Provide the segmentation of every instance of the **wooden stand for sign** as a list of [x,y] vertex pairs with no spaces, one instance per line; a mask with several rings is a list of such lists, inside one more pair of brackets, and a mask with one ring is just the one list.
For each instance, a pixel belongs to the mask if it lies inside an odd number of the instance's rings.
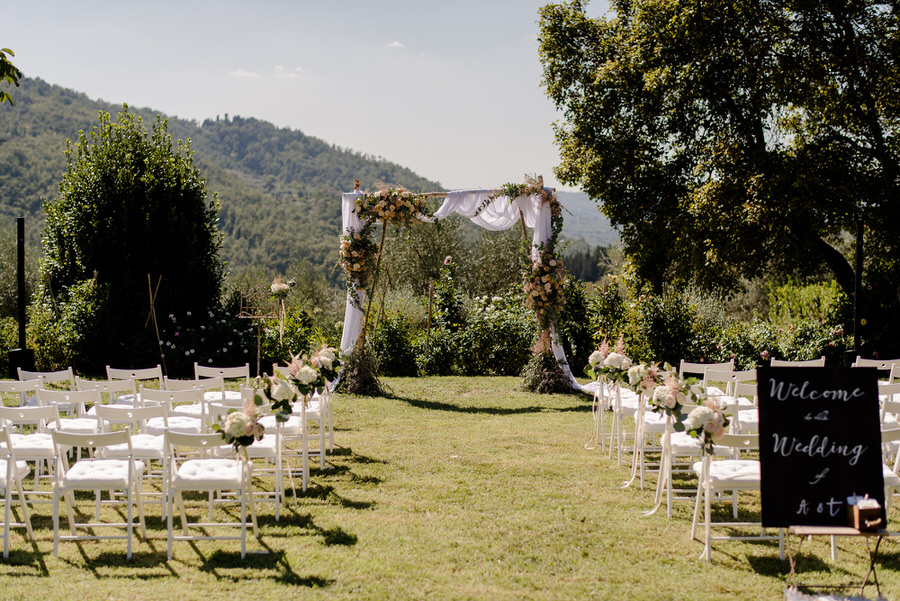
[[[790,526],[787,530],[788,535],[786,541],[790,570],[786,583],[792,588],[819,589],[849,589],[858,588],[862,596],[871,576],[879,597],[881,597],[880,587],[875,569],[880,545],[883,538],[888,537],[900,536],[900,532],[891,532],[886,530],[862,531],[851,527],[829,526]],[[861,584],[830,585],[797,584],[796,565],[792,551],[790,535],[798,536],[799,540],[796,551],[798,555],[804,539],[814,536],[864,536],[869,557],[869,567]],[[874,547],[870,544],[874,538]]]

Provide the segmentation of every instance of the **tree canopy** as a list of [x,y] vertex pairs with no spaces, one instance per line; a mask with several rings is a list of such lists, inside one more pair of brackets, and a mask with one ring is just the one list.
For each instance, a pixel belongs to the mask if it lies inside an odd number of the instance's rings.
[[[21,71],[13,65],[7,55],[14,56],[14,54],[9,48],[4,48],[0,50],[0,82],[4,82],[10,85],[19,86],[19,81],[22,77]],[[0,103],[7,102],[11,105],[13,105],[12,97],[5,90],[0,90]]]
[[897,303],[896,277],[900,259],[898,205],[900,145],[896,134],[900,112],[900,7],[893,1],[859,0],[612,0],[608,17],[589,18],[584,0],[543,6],[540,24],[540,52],[545,90],[564,116],[554,127],[562,161],[555,172],[562,182],[582,187],[620,230],[625,248],[641,274],[657,287],[670,280],[726,286],[738,277],[772,273],[807,275],[829,271],[848,294],[853,290],[853,270],[841,248],[841,235],[855,231],[855,219],[864,219],[868,254],[866,281],[885,302]]

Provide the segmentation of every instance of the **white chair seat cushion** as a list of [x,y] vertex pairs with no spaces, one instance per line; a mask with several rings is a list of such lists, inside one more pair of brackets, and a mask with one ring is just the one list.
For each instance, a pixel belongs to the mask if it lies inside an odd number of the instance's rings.
[[[174,432],[185,433],[199,433],[203,432],[203,425],[201,420],[193,417],[173,415],[167,418],[168,425],[168,429]],[[147,434],[156,435],[162,435],[166,429],[166,422],[161,418],[152,418],[147,420],[145,430]]]
[[172,414],[175,415],[186,416],[201,419],[205,413],[203,405],[198,403],[193,404],[177,405],[172,408]]
[[758,409],[743,410],[738,412],[738,419],[742,426],[745,424],[749,425],[752,424],[758,426],[759,422],[759,414]]
[[[286,422],[281,422],[280,427],[283,435],[288,436],[296,436],[302,434],[301,418],[292,415]],[[265,428],[266,432],[273,433],[279,426],[274,415],[266,415],[258,419],[258,422]]]
[[882,468],[883,474],[884,485],[887,487],[900,487],[900,476],[893,472],[891,467],[883,464]]
[[[277,445],[276,441],[277,437],[273,434],[266,434],[262,439],[254,441],[250,446],[246,447],[248,457],[252,459],[257,458],[275,458],[277,451]],[[233,458],[235,453],[234,449],[232,445],[224,445],[212,449],[212,455],[215,457],[228,457]]]
[[[745,488],[750,489],[760,487],[760,465],[758,460],[725,459],[710,461],[710,482],[716,489],[741,489]],[[693,471],[699,477],[702,473],[702,461],[693,463]]]
[[[83,418],[59,419],[59,430],[67,432],[95,434],[100,431],[99,425],[96,417],[92,418],[87,417]],[[47,429],[51,431],[57,429],[56,423],[52,422],[47,425]]]
[[237,489],[242,487],[242,461],[237,459],[221,458],[188,459],[179,467],[172,481],[173,486],[178,488],[201,489]]
[[[23,460],[17,460],[15,463],[15,477],[21,482],[31,471],[27,462]],[[8,462],[4,459],[0,459],[0,489],[5,490],[7,485],[6,477],[7,475]]]
[[51,458],[55,456],[55,451],[51,433],[42,432],[24,435],[26,434],[10,434],[10,439],[15,454],[21,457],[29,459],[42,458]]
[[[225,393],[224,399],[226,403],[242,403],[242,397],[240,391],[236,391],[226,390]],[[222,391],[208,391],[204,392],[204,400],[207,402],[222,402],[223,398]]]
[[666,425],[666,415],[658,413],[646,408],[643,415],[644,429],[645,432],[650,432],[657,433],[665,431]]
[[[320,399],[315,397],[308,402],[306,410],[306,415],[307,419],[318,420],[320,419],[322,412],[322,404]],[[300,402],[293,404],[292,411],[293,415],[301,415],[302,408],[301,407]]]
[[[62,480],[63,487],[80,489],[89,488],[125,488],[129,486],[129,467],[130,461],[126,459],[107,459],[83,459],[78,461],[67,471]],[[143,462],[134,460],[135,478],[142,474],[145,466]]]
[[[691,436],[685,432],[673,432],[670,436],[670,445],[673,456],[699,456],[701,453],[700,439]],[[714,445],[713,450],[715,455],[725,455],[730,453],[731,449],[724,447]]]
[[[145,459],[154,459],[163,460],[165,456],[165,441],[164,436],[160,435],[142,434],[132,434],[131,438],[132,452],[133,456]],[[106,458],[124,457],[129,456],[128,445],[123,443],[104,447],[102,455]]]

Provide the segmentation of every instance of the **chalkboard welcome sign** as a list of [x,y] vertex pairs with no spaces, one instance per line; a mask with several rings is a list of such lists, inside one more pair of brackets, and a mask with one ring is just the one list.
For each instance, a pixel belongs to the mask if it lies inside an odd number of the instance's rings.
[[757,370],[758,380],[762,521],[763,527],[786,527],[794,525],[847,526],[847,496],[868,494],[884,508],[884,499],[877,376],[875,368],[762,367]]

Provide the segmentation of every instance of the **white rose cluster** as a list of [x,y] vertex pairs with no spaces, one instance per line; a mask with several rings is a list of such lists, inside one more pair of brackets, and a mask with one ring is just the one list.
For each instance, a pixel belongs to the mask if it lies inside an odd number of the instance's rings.
[[632,365],[631,359],[624,355],[616,352],[611,352],[603,361],[603,367],[613,368],[625,371],[629,369]]
[[223,428],[228,437],[233,438],[243,437],[248,435],[252,422],[251,418],[246,414],[240,411],[233,411],[226,416]]
[[303,365],[296,373],[294,376],[299,382],[305,385],[308,385],[314,382],[318,379],[319,375],[317,371],[308,365]]

